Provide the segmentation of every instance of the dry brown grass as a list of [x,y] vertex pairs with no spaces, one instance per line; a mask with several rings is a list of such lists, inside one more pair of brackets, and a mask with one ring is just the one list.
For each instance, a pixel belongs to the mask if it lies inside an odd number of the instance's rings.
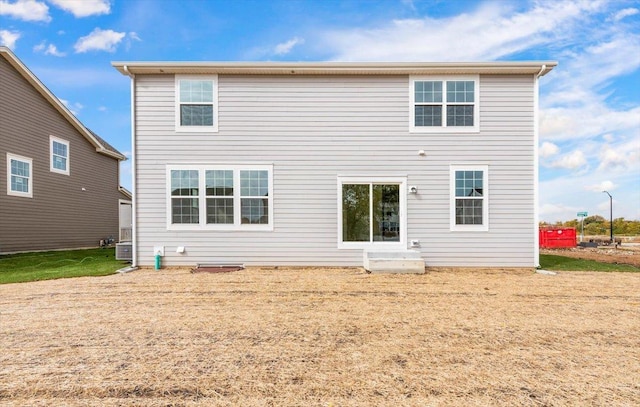
[[141,271],[101,278],[82,278],[0,286],[0,406],[408,406],[567,405],[632,406],[640,400],[640,273],[562,273],[553,277],[522,271],[430,272],[424,275],[367,275],[360,269],[252,269],[227,274],[191,273],[186,270]]

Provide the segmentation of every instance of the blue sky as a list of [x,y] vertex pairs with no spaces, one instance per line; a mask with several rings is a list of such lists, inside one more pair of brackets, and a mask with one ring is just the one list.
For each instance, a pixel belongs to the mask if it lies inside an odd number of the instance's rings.
[[[640,220],[640,0],[551,0],[487,1],[453,0],[311,1],[287,0],[0,0],[0,44],[10,47],[33,72],[85,124],[125,154],[130,155],[130,82],[110,66],[111,61],[177,60],[194,61],[478,61],[509,60],[557,60],[560,65],[540,81],[540,219],[550,221],[574,219],[578,210],[609,217],[609,197],[600,191],[607,190],[613,195],[614,216]],[[122,185],[131,186],[131,163],[122,164]]]

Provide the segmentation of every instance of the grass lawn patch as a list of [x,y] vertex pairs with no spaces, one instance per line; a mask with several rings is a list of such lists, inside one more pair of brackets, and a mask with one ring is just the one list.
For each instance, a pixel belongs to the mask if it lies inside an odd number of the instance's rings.
[[102,276],[112,274],[117,270],[126,266],[126,262],[115,260],[115,248],[91,249],[63,251],[37,252],[4,255],[0,256],[0,284],[45,280],[85,276]]
[[540,254],[540,265],[542,269],[558,271],[589,271],[612,272],[640,272],[640,268],[631,265],[599,262],[598,261],[574,258],[556,255],[544,254]]

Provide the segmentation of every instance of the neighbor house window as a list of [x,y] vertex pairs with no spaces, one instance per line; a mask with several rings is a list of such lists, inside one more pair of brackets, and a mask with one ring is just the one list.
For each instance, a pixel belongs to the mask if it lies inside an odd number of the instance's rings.
[[454,77],[446,78],[424,77],[412,77],[410,81],[411,117],[410,129],[414,132],[475,132],[479,130],[478,121],[478,76],[472,77]]
[[168,229],[188,229],[257,230],[272,230],[273,209],[272,204],[272,168],[268,166],[199,166],[186,165],[167,167],[168,187]]
[[471,230],[488,231],[488,166],[451,166],[451,230]]
[[50,156],[51,160],[50,171],[68,175],[70,174],[69,159],[69,142],[65,140],[50,136]]
[[217,76],[184,76],[178,75],[176,78],[176,131],[183,132],[206,132],[217,131],[218,126],[217,91]]
[[405,221],[406,183],[404,178],[379,178],[371,179],[356,177],[339,177],[339,186],[339,246],[345,248],[357,246],[362,247],[383,244],[402,245],[405,241],[406,230]]
[[33,195],[33,190],[32,159],[8,153],[7,154],[7,194],[15,196],[27,197],[31,198]]

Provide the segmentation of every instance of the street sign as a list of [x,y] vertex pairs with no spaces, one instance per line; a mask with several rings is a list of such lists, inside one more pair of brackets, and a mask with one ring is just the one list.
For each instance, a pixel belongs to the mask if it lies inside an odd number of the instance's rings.
[[577,215],[579,217],[585,217],[589,214],[586,212],[578,212]]

